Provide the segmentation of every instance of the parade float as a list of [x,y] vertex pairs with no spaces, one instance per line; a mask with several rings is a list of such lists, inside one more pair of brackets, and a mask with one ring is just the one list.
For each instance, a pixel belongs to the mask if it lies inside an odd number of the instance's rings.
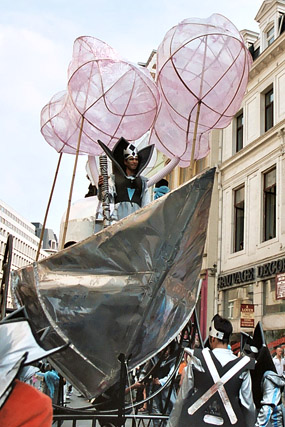
[[[227,18],[215,14],[206,19],[186,19],[168,31],[157,51],[157,77],[155,83],[148,70],[124,59],[107,44],[93,37],[79,37],[74,44],[73,57],[68,69],[68,82],[66,90],[54,96],[41,112],[41,132],[45,139],[60,155],[43,225],[44,229],[63,153],[74,154],[75,160],[63,230],[61,249],[57,254],[13,272],[11,282],[12,290],[17,307],[25,307],[25,312],[37,331],[45,331],[44,342],[46,349],[69,345],[64,350],[50,357],[51,362],[61,375],[69,381],[87,398],[96,398],[122,379],[122,369],[130,370],[143,363],[161,351],[184,329],[193,314],[199,295],[200,273],[207,228],[215,170],[210,169],[131,215],[88,237],[65,249],[74,180],[79,155],[87,155],[89,172],[93,183],[98,186],[99,171],[94,156],[102,156],[101,140],[111,151],[122,136],[134,144],[149,131],[148,144],[152,144],[169,159],[167,166],[149,179],[148,185],[152,186],[176,166],[193,168],[194,161],[207,155],[209,151],[209,134],[212,129],[226,127],[239,109],[246,88],[251,58],[239,32]],[[2,283],[2,296],[7,283]]]

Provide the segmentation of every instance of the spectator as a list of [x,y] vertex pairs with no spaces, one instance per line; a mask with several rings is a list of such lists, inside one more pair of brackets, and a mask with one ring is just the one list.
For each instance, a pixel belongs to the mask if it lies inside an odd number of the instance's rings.
[[277,347],[276,350],[276,354],[273,359],[274,364],[278,375],[282,375],[284,371],[285,367],[285,360],[283,356],[283,351],[282,347]]
[[154,200],[155,200],[164,195],[171,191],[170,190],[168,186],[168,182],[166,179],[162,179],[155,184],[154,193]]

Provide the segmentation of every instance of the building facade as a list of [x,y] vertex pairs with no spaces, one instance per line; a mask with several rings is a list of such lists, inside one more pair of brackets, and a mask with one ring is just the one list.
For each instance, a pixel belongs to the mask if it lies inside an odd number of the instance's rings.
[[285,88],[285,40],[284,23],[285,1],[263,1],[255,19],[260,25],[260,35],[246,30],[243,35],[254,59],[245,96],[240,110],[229,127],[221,131],[221,149],[222,157],[218,169],[218,208],[219,212],[218,225],[217,268],[217,305],[219,312],[232,321],[235,332],[243,331],[250,333],[257,322],[261,321],[267,337],[267,341],[282,340],[285,332],[285,259]]
[[[0,266],[2,266],[8,235],[13,235],[13,246],[11,268],[12,271],[25,266],[35,261],[39,243],[39,239],[35,234],[35,226],[20,215],[0,199]],[[41,249],[39,259],[40,260],[48,256],[48,253]],[[11,298],[9,293],[9,305],[11,305]],[[2,267],[0,273],[0,280],[2,277]]]
[[[51,255],[57,252],[58,252],[58,242],[56,234],[54,233],[52,229],[45,228],[43,235],[42,247],[44,251]],[[42,232],[42,228],[43,228],[42,224],[38,222],[34,222],[31,224],[35,226],[35,233],[38,238],[40,238]]]
[[[212,200],[209,217],[209,222],[206,242],[203,256],[203,260],[201,272],[202,285],[200,299],[197,308],[199,318],[202,337],[206,338],[209,324],[217,309],[217,299],[218,301],[216,282],[217,260],[215,247],[217,247],[218,237],[218,180],[216,179],[213,187]],[[199,174],[208,168],[216,166],[221,160],[221,149],[220,145],[221,139],[221,135],[220,131],[212,131],[210,139],[211,151],[205,158],[195,161],[193,171],[188,167],[184,168],[176,167],[165,177],[168,181],[170,190],[174,189],[186,182],[193,176]],[[156,66],[157,58],[156,51],[153,49],[146,63],[139,64],[148,68],[154,80],[156,76]],[[154,175],[166,166],[170,160],[163,153],[158,153],[157,162],[148,177]]]
[[[255,19],[259,23],[260,34],[246,29],[241,32],[254,60],[247,88],[240,110],[227,129],[211,131],[210,140],[211,152],[206,158],[196,162],[194,175],[209,167],[216,166],[217,178],[214,185],[207,237],[201,274],[203,281],[200,303],[200,319],[203,336],[207,333],[207,328],[213,315],[218,311],[232,321],[236,334],[243,330],[250,333],[258,321],[262,321],[269,342],[283,339],[285,327],[285,291],[283,291],[283,281],[285,253],[285,212],[283,208],[285,201],[285,73],[285,1],[267,0],[262,2]],[[175,188],[190,178],[190,169],[176,167],[167,178],[171,189]],[[153,51],[145,65],[155,78],[156,68],[156,51]],[[168,162],[165,157],[159,167]]]

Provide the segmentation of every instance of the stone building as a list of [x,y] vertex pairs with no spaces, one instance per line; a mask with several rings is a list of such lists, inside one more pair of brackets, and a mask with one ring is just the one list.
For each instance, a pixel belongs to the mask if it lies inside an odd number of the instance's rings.
[[283,340],[285,328],[285,166],[285,42],[284,22],[285,1],[263,1],[255,19],[260,25],[260,35],[246,30],[242,32],[245,41],[254,58],[247,88],[240,110],[229,127],[221,131],[221,161],[218,168],[219,196],[218,242],[217,253],[217,303],[219,311],[233,322],[235,332],[245,331],[250,333],[258,321],[262,322],[268,341]]

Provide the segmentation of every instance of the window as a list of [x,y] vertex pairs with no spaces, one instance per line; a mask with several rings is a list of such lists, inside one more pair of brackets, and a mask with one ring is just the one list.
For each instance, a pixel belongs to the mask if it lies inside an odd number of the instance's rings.
[[236,152],[240,151],[243,147],[243,112],[236,117]]
[[285,300],[283,299],[276,299],[276,285],[275,278],[274,278],[264,281],[263,282],[263,315],[284,312],[285,310]]
[[266,93],[265,94],[265,131],[266,131],[273,127],[273,88]]
[[241,310],[241,304],[254,304],[253,297],[253,284],[249,284],[243,286],[230,289],[224,291],[224,309],[225,317],[231,319],[236,319],[240,318]]
[[273,43],[274,39],[274,27],[271,27],[266,33],[266,45],[267,47],[271,45]]
[[234,301],[229,301],[228,304],[228,319],[233,319],[234,313]]
[[237,252],[244,249],[244,186],[243,186],[238,189],[234,191],[234,252]]
[[184,183],[190,179],[190,170],[187,166],[187,168],[179,168],[179,181],[180,185]]
[[263,174],[263,204],[264,202],[263,211],[264,222],[263,227],[264,233],[263,240],[266,241],[276,237],[276,167],[267,172]]
[[207,166],[207,159],[209,158],[205,157],[204,158],[196,160],[195,165],[195,174],[198,174],[202,172]]

